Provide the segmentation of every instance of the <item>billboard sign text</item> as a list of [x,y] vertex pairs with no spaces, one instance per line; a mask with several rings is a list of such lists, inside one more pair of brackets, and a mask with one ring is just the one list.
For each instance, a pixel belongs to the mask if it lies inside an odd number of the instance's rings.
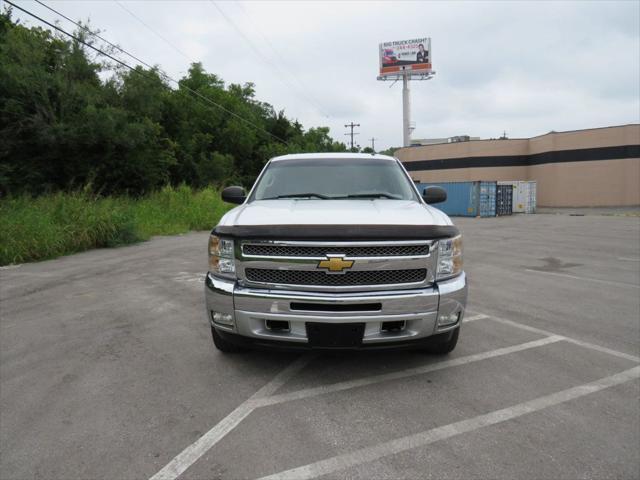
[[379,49],[380,76],[404,74],[403,73],[427,74],[432,72],[430,39],[429,37],[415,39],[380,43]]

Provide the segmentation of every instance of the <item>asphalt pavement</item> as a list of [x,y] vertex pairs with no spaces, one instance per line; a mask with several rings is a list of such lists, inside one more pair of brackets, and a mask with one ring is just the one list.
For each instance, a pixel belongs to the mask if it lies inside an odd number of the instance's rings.
[[417,352],[370,352],[333,355],[260,352],[225,355],[214,349],[204,312],[203,289],[208,232],[158,238],[130,247],[95,250],[50,261],[0,268],[0,479],[183,479],[290,478],[500,478],[509,479],[640,478],[640,218],[620,216],[519,215],[492,219],[453,219],[464,233],[466,270],[471,283],[468,310],[457,349],[445,358]]

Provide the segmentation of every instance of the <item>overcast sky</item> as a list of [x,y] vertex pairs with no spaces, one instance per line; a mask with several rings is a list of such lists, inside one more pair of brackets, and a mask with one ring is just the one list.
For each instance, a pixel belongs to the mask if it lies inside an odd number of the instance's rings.
[[[223,1],[123,1],[124,8],[114,1],[52,1],[50,5],[73,19],[89,20],[106,37],[150,64],[157,64],[171,75],[182,76],[192,61],[201,61],[206,69],[230,83],[255,82],[257,96],[306,126],[329,126],[335,139],[346,140],[344,124],[353,121],[361,125],[357,142],[362,146],[370,145],[370,137],[376,137],[376,150],[402,144],[402,112],[401,83],[377,82],[379,42],[431,36],[434,80],[411,83],[412,119],[416,125],[413,138],[447,137],[464,134],[485,138],[498,137],[505,131],[510,138],[533,136],[549,132],[640,122],[640,1],[572,2],[413,2],[329,1],[317,2]],[[16,0],[22,6],[52,22],[56,16],[31,0]],[[124,9],[130,10],[169,44]],[[60,20],[63,27],[72,28],[66,21]],[[14,15],[26,21],[25,14]]]

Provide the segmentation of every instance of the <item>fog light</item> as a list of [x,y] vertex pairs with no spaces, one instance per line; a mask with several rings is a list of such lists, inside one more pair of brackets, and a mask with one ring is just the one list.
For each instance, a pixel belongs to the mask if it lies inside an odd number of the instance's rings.
[[233,315],[229,314],[220,313],[220,312],[211,311],[211,318],[213,322],[213,323],[225,325],[232,325],[234,324],[234,320]]
[[459,321],[460,316],[460,312],[455,311],[457,312],[453,312],[446,314],[442,314],[438,316],[438,325],[441,327],[445,326],[449,326],[455,324]]
[[406,328],[406,321],[392,321],[382,322],[381,331],[385,332],[394,333],[398,333]]
[[265,325],[268,330],[279,332],[290,332],[290,324],[288,321],[270,320],[266,320]]

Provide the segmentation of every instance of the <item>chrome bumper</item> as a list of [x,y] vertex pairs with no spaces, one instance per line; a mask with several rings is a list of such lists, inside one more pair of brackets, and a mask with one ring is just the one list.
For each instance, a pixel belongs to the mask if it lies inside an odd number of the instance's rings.
[[[209,322],[218,330],[256,339],[287,342],[308,343],[305,322],[344,323],[364,322],[365,326],[363,345],[399,342],[423,338],[452,330],[458,327],[463,318],[467,299],[467,284],[465,274],[449,280],[440,282],[432,287],[416,289],[359,293],[317,293],[262,289],[242,287],[233,282],[216,277],[209,273],[206,277],[205,284],[206,311]],[[339,305],[380,304],[380,308],[373,311],[346,312],[301,310],[292,310],[291,302],[321,305]],[[289,321],[290,331],[274,331],[267,328],[267,320]],[[382,322],[405,321],[405,329],[395,332],[381,331]],[[214,321],[214,312],[222,315],[225,323],[218,321]]]

